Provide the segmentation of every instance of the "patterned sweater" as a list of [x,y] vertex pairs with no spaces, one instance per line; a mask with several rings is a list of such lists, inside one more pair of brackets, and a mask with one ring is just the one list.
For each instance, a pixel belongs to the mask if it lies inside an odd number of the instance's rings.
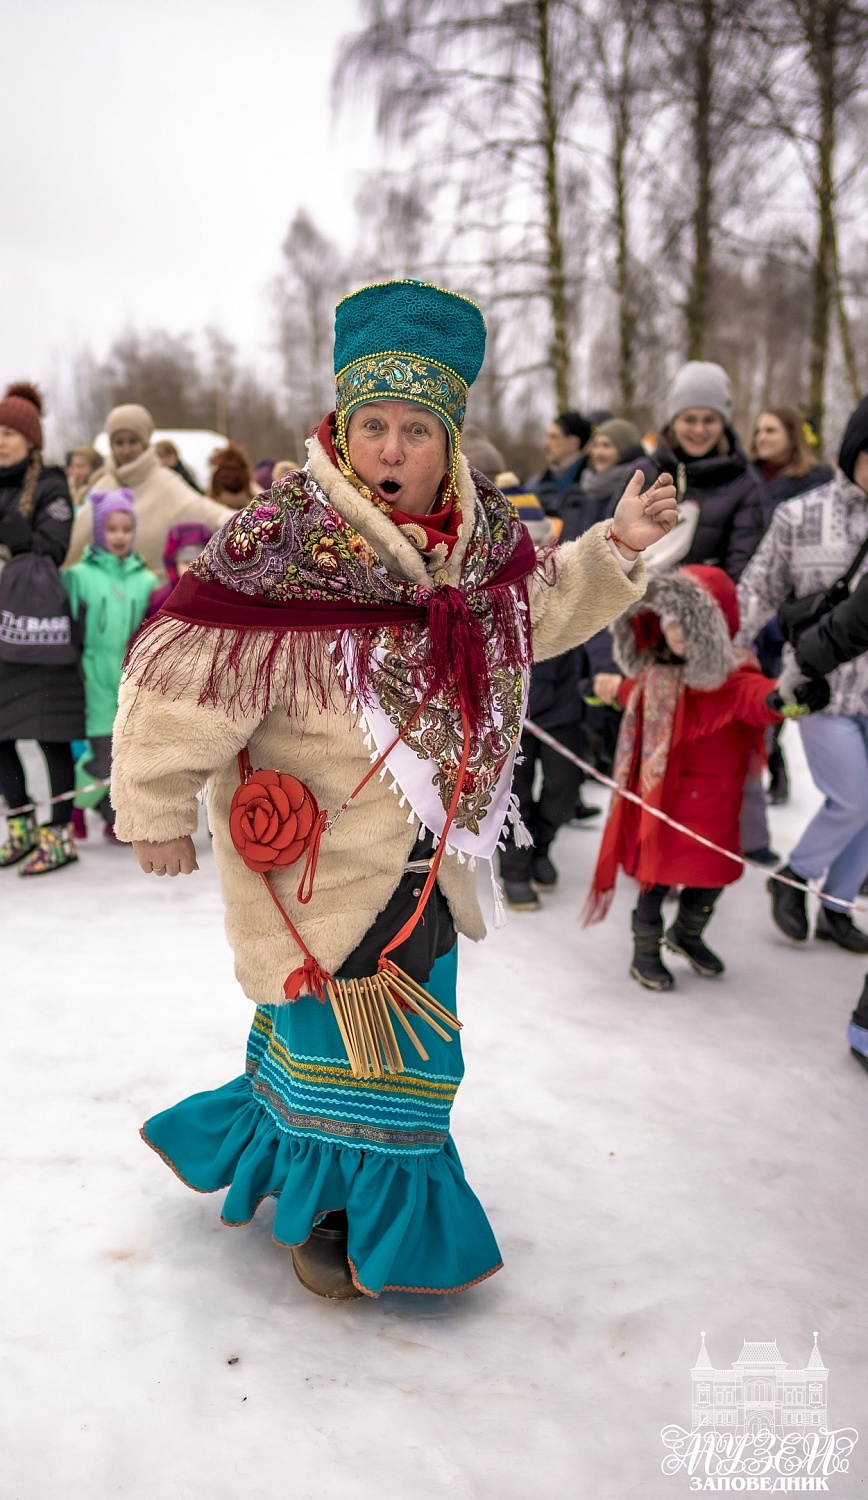
[[[848,568],[868,532],[868,494],[839,474],[832,482],[778,506],[764,540],[741,577],[738,587],[741,621],[737,643],[748,647],[788,596],[802,597],[832,585]],[[835,670],[828,678],[833,695],[825,713],[837,716],[868,714],[868,657],[863,656]],[[857,573],[857,581],[868,569],[868,558]]]

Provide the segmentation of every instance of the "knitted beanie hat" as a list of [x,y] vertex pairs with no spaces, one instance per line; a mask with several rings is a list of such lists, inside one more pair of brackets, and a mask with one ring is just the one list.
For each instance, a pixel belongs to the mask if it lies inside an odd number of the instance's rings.
[[504,459],[500,452],[485,435],[479,427],[473,424],[468,424],[463,428],[461,444],[463,453],[469,465],[493,480],[498,472],[504,469]]
[[135,529],[136,517],[133,492],[128,489],[117,489],[109,492],[96,491],[91,496],[93,515],[93,540],[96,547],[106,550],[105,531],[106,520],[112,514],[119,511],[127,512],[131,517]]
[[859,453],[868,451],[868,396],[856,408],[850,417],[842,441],[839,454],[839,466],[848,479],[853,483],[855,466]]
[[223,448],[212,453],[209,462],[212,468],[211,493],[215,496],[225,492],[234,495],[239,495],[249,488],[252,473],[249,459],[245,450],[241,445],[230,442]]
[[43,441],[41,418],[43,407],[41,394],[35,386],[25,382],[9,385],[0,406],[0,426],[6,426],[21,434],[32,448],[42,449]]
[[637,448],[641,450],[641,433],[630,421],[614,418],[600,424],[595,430],[593,436],[605,436],[616,448],[621,459]]
[[705,361],[688,361],[677,373],[671,386],[666,409],[666,422],[667,426],[679,413],[691,408],[703,408],[712,410],[720,414],[725,423],[730,423],[732,415],[732,393],[730,380],[725,370],[717,363]]
[[145,446],[149,446],[154,429],[154,423],[147,409],[137,404],[129,403],[112,408],[106,420],[105,429],[109,439],[120,430],[132,431]]

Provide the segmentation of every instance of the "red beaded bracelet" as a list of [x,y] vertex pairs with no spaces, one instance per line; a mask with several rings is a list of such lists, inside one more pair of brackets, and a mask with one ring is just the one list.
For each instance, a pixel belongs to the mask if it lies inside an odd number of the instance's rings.
[[625,541],[616,534],[611,528],[606,538],[617,545],[624,547],[638,555],[646,550],[645,548],[638,549]]

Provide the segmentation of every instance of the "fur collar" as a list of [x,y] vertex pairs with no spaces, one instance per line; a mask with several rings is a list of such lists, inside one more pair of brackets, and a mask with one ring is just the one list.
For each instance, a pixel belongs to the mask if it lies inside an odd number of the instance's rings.
[[[430,587],[431,580],[424,559],[412,544],[380,509],[364,499],[330,460],[318,438],[309,440],[307,469],[332,506],[370,545],[389,573],[396,577]],[[463,455],[459,455],[457,483],[462,515],[458,537],[447,563],[448,584],[458,586],[467,549],[476,519],[477,493],[471,471]]]
[[621,616],[613,626],[615,660],[628,677],[635,678],[656,659],[653,649],[639,649],[632,622],[641,614],[672,615],[682,626],[687,644],[683,680],[685,687],[708,691],[720,687],[736,668],[737,658],[722,611],[708,592],[688,576],[676,573],[650,580],[645,597]]

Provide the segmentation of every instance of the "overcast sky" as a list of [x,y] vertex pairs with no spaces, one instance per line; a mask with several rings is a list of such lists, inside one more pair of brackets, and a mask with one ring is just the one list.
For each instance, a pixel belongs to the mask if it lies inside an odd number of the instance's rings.
[[73,349],[88,341],[99,355],[124,326],[195,330],[215,322],[251,356],[265,348],[269,334],[265,287],[278,268],[280,244],[296,208],[305,204],[326,231],[349,244],[353,235],[354,175],[380,160],[369,113],[361,96],[333,120],[330,79],[338,39],[359,22],[355,0],[30,0],[4,11],[3,176],[0,283],[3,287],[0,380],[33,378],[51,385]]

